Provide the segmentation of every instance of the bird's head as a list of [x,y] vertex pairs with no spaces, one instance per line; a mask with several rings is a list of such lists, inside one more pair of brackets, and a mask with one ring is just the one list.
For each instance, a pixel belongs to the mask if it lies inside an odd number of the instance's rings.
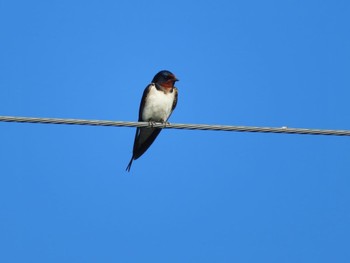
[[173,88],[176,81],[178,81],[174,74],[169,71],[165,70],[162,70],[155,75],[152,81],[152,83],[158,84],[159,85],[167,89],[171,89]]

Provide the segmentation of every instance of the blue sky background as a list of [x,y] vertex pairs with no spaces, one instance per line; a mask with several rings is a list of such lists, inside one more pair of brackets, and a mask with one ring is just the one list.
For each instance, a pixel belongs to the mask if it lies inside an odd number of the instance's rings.
[[[93,127],[54,125],[0,123],[1,137],[0,160],[0,262],[349,262],[350,258],[350,176],[349,137],[164,130],[146,154],[134,163],[130,174],[124,172],[130,157],[135,132],[133,128]],[[0,115],[136,121],[143,90],[159,70],[168,69],[178,76],[179,103],[169,122],[335,129],[350,129],[349,97],[350,93],[350,1],[113,1],[0,1]]]

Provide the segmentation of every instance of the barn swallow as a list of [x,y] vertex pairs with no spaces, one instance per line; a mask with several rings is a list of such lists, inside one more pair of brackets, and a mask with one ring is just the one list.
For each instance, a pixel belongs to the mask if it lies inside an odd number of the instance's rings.
[[[176,106],[178,97],[178,90],[174,85],[176,81],[178,81],[174,74],[166,70],[162,70],[155,75],[151,83],[144,90],[140,105],[138,122],[157,122],[166,123]],[[133,160],[137,159],[145,153],[146,151],[152,144],[161,131],[161,128],[153,128],[144,127],[140,128],[137,128],[134,141],[132,157],[126,169],[129,173]]]

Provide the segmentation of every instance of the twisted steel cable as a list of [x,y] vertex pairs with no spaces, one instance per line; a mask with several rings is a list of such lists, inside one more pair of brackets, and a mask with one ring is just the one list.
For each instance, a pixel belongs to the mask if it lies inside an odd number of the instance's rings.
[[162,123],[135,122],[121,121],[95,120],[76,119],[54,118],[17,117],[12,116],[0,116],[0,122],[34,123],[51,124],[85,125],[94,126],[102,126],[125,127],[149,127],[171,129],[200,130],[224,131],[245,132],[270,133],[298,134],[319,135],[342,136],[350,136],[350,130],[338,130],[312,129],[300,128],[278,127],[265,127],[243,126],[221,125],[194,124]]

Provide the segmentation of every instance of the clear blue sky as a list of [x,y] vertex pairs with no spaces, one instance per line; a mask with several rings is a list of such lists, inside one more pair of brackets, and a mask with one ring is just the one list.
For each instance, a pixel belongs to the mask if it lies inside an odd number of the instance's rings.
[[[92,127],[55,125],[0,123],[1,137],[0,160],[0,262],[238,262],[350,262],[350,139],[346,137],[164,130],[146,154],[134,162],[130,175],[124,171],[130,158],[135,128]],[[350,129],[349,99],[350,95],[350,1],[113,1],[0,1],[0,115],[136,121],[143,90],[159,70],[168,69],[178,76],[179,103],[169,122],[334,129]]]

